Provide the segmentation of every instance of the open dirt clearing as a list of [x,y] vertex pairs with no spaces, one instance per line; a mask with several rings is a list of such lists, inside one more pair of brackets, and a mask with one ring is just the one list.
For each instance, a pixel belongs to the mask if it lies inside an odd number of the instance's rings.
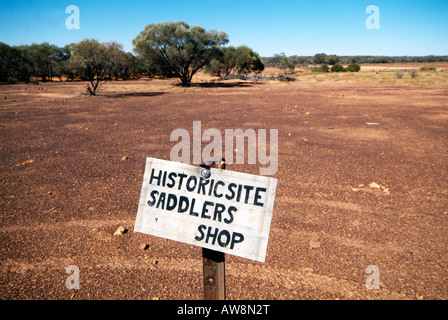
[[[202,121],[202,129],[279,129],[278,189],[265,264],[227,255],[226,266],[227,299],[448,299],[448,156],[448,85],[425,86],[304,80],[292,83],[272,82],[221,82],[184,89],[167,80],[148,80],[108,83],[98,97],[88,97],[77,94],[86,86],[81,83],[42,83],[38,85],[0,85],[1,210],[0,241],[0,299],[202,299],[202,264],[200,248],[132,232],[134,225],[146,156],[168,160],[174,142],[170,142],[170,133],[177,128],[192,129],[193,121]],[[380,273],[380,290],[367,290],[365,269],[370,265],[378,266]],[[67,278],[66,267],[76,265],[80,270],[80,290],[67,290],[65,283]],[[228,165],[229,170],[258,174],[257,165]],[[118,236],[112,235],[121,224],[130,231]],[[149,243],[147,251],[140,248],[141,242]],[[368,187],[374,181],[383,189]]]

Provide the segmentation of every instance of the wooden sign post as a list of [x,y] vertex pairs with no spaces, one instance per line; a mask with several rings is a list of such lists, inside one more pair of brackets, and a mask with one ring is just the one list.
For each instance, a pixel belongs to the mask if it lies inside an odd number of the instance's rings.
[[224,266],[226,253],[261,262],[265,261],[277,182],[275,178],[252,175],[228,170],[224,170],[224,163],[218,164],[218,168],[198,167],[181,163],[151,158],[147,158],[134,231],[203,247],[204,291],[206,299],[225,299],[225,291]]
[[[202,248],[203,266],[203,275],[204,297],[205,300],[225,300],[226,296],[225,291],[225,253],[220,252],[205,248]],[[225,170],[225,160],[223,159],[217,165],[219,170]],[[204,168],[210,169],[210,167],[205,165],[200,166]]]
[[225,255],[224,253],[205,248],[202,248],[203,264],[203,274],[204,296],[204,300],[225,300],[226,296],[225,289]]

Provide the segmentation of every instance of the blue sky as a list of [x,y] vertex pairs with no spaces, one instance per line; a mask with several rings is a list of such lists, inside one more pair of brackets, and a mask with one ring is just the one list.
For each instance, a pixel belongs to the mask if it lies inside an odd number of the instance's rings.
[[[47,42],[61,46],[87,38],[95,38],[101,41],[116,41],[123,44],[125,51],[132,51],[132,40],[148,23],[159,23],[167,21],[184,21],[189,24],[227,32],[230,40],[229,45],[247,45],[263,56],[271,56],[276,53],[283,52],[287,55],[313,55],[317,53],[344,55],[448,55],[448,0],[348,0],[344,1],[330,0],[305,1],[301,0],[210,0],[206,1],[184,0],[87,0],[0,0],[0,41],[13,45]],[[77,5],[80,11],[80,29],[67,30],[65,22],[69,15],[64,12],[68,5]],[[380,29],[366,29],[365,22],[369,15],[365,12],[368,5],[376,5],[380,11]]]

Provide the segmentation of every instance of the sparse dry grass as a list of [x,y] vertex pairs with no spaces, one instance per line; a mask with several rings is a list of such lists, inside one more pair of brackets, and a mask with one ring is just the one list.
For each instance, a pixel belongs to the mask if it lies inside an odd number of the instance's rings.
[[310,78],[319,81],[334,81],[370,83],[390,83],[397,84],[401,83],[408,84],[424,85],[441,84],[448,84],[448,71],[424,72],[419,72],[419,76],[412,78],[409,72],[405,71],[403,77],[400,79],[396,77],[395,72],[397,70],[388,70],[386,71],[370,71],[355,73],[310,73],[299,76],[300,77]]
[[[315,73],[308,69],[300,67],[295,70],[293,76],[300,80],[327,81],[353,82],[356,83],[371,83],[410,84],[421,85],[448,84],[448,63],[414,63],[410,64],[391,64],[369,65],[361,65],[361,71],[354,73],[349,72],[339,73]],[[277,68],[266,68],[263,74],[268,75],[281,74],[281,70]],[[397,78],[395,74],[397,70],[404,72],[402,79]],[[438,69],[435,71],[430,70],[426,71],[419,70],[423,67],[427,68],[432,66]],[[417,77],[412,78],[410,74],[411,70],[415,70],[419,73]]]

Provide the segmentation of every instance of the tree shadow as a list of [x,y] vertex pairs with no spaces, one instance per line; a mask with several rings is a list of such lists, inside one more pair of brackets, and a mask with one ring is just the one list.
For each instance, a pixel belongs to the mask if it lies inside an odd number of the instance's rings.
[[[253,86],[254,85],[262,84],[262,82],[261,81],[253,80],[233,82],[228,82],[216,81],[212,80],[212,81],[205,82],[201,82],[191,83],[189,87],[210,88],[248,88]],[[183,84],[179,83],[175,85],[178,86],[183,86],[181,85]]]
[[214,80],[207,82],[201,82],[191,83],[190,85],[186,86],[179,82],[179,83],[172,84],[173,86],[187,88],[192,88],[196,87],[203,88],[223,88],[244,87],[251,87],[255,84],[261,84],[261,82],[256,81],[252,81],[224,82],[215,82]]
[[164,94],[167,92],[126,92],[120,93],[122,92],[112,93],[104,93],[104,91],[101,95],[105,97],[113,98],[117,98],[136,97],[148,97],[159,96]]
[[239,81],[237,82],[215,82],[210,82],[194,83],[190,85],[191,87],[212,88],[224,88],[245,87],[251,87],[254,85],[252,84],[257,84],[259,83],[249,82],[251,83]]

